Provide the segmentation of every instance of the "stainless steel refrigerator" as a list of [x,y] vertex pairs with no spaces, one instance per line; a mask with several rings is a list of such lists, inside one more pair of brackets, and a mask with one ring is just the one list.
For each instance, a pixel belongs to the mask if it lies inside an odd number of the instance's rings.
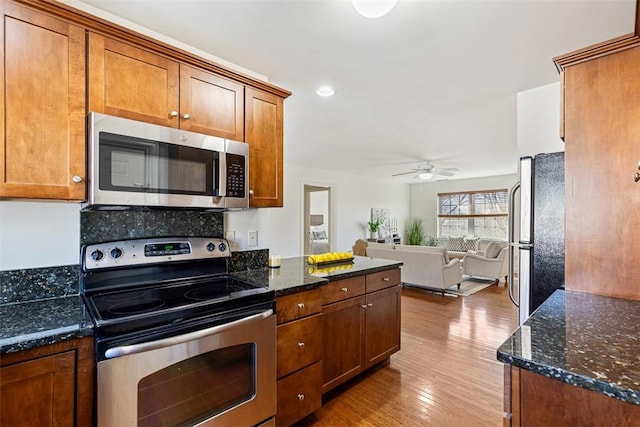
[[[509,291],[511,299],[519,308],[519,323],[522,324],[538,306],[544,302],[555,290],[564,287],[564,152],[524,157],[520,159],[520,180],[510,191],[509,262]],[[516,273],[518,278],[516,286],[514,279]],[[516,255],[518,268],[515,272]]]

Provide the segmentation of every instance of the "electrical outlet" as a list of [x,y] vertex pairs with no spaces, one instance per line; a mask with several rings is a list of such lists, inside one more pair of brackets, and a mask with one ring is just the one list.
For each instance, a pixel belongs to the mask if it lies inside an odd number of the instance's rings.
[[258,244],[258,231],[256,230],[250,230],[248,233],[248,246],[257,246]]
[[235,231],[227,231],[225,234],[225,239],[228,241],[229,247],[233,248],[235,245]]

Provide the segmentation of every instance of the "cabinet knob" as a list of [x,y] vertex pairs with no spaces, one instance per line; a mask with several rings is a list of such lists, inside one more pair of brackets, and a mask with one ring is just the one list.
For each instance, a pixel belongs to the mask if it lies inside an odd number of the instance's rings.
[[305,398],[304,394],[298,394],[297,396],[299,401],[303,401]]
[[189,120],[191,116],[189,115],[191,114],[186,113],[181,117],[185,120]]
[[368,307],[366,306],[368,305],[364,304],[360,306],[365,309]]
[[342,290],[340,291],[344,292],[348,292],[348,288],[344,287],[340,289]]
[[305,306],[304,303],[298,303],[297,305],[299,310],[304,310]]
[[299,348],[299,349],[303,349],[305,347],[305,343],[303,342],[298,342],[297,344]]
[[76,175],[72,177],[73,182],[76,183],[81,183],[83,180],[83,178],[77,175]]
[[249,190],[249,195],[253,195],[254,194],[254,190],[252,189]]
[[369,303],[368,302],[367,307],[373,307],[373,303]]
[[634,176],[634,182],[638,183],[636,182],[640,181],[640,173],[636,172]]
[[170,114],[171,117],[178,117],[179,113],[176,111],[171,111]]
[[390,279],[388,277],[384,277],[383,280],[383,281],[388,282],[389,282]]

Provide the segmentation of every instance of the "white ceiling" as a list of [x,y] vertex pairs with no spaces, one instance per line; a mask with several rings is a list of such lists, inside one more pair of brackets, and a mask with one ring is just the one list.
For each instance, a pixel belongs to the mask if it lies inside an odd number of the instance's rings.
[[[427,158],[438,166],[460,168],[453,179],[509,174],[517,171],[516,134],[516,93],[559,81],[552,57],[634,31],[635,0],[571,1],[539,0],[466,1],[446,0],[400,0],[390,14],[375,20],[360,17],[346,0],[87,0],[83,2],[268,77],[272,83],[294,92],[285,102],[285,154],[287,163],[360,175],[384,177],[411,183],[411,176],[391,178],[394,173],[408,171]],[[331,98],[319,98],[314,91],[327,83],[338,92]]]

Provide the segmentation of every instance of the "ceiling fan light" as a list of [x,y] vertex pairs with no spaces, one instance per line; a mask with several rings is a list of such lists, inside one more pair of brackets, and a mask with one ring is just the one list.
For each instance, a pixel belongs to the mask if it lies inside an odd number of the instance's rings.
[[361,15],[368,18],[378,18],[383,16],[389,12],[393,8],[397,2],[397,0],[351,0],[352,5],[357,12]]
[[433,177],[433,173],[427,172],[422,172],[424,173],[419,173],[418,176],[420,179],[427,180],[432,178]]

